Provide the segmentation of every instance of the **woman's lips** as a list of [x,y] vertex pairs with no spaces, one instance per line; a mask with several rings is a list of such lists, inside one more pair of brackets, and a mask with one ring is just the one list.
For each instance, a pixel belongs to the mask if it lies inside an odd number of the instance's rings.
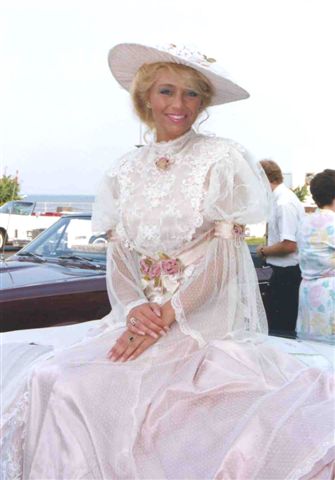
[[169,114],[165,115],[169,118],[169,120],[176,124],[179,124],[184,122],[186,118],[186,115]]

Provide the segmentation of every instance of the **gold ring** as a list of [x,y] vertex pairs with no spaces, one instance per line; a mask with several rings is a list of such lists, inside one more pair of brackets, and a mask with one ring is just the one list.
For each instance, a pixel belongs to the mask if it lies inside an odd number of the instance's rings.
[[129,320],[129,322],[132,326],[136,326],[137,320],[133,317],[132,316]]
[[129,336],[128,338],[129,342],[133,342],[135,340],[135,336]]

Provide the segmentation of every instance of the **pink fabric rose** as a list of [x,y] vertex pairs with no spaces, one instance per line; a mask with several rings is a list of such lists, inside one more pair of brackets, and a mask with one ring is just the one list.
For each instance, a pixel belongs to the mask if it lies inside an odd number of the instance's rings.
[[169,275],[173,275],[179,272],[179,265],[177,260],[175,259],[169,259],[165,260],[162,260],[161,264],[163,273]]
[[240,237],[244,237],[245,231],[245,227],[242,225],[238,224],[234,224],[233,229],[233,231],[235,235]]
[[152,279],[159,278],[161,274],[161,268],[160,263],[154,263],[150,268],[148,273],[151,280]]

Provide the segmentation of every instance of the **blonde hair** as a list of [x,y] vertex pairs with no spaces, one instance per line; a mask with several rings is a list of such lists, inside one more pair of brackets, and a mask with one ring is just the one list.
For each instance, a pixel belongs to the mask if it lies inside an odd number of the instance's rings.
[[141,120],[145,123],[152,129],[154,128],[154,123],[151,109],[147,106],[150,90],[156,80],[157,74],[161,69],[166,69],[174,73],[180,74],[191,88],[201,97],[201,108],[199,113],[204,110],[210,105],[214,92],[213,87],[207,78],[195,69],[182,64],[166,62],[157,62],[150,64],[143,64],[139,69],[134,77],[131,89],[131,95],[135,111]]

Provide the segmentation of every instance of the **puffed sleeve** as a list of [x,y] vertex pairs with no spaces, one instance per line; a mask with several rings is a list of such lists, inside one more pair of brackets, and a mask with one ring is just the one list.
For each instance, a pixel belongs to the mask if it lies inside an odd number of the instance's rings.
[[106,232],[109,230],[113,230],[117,224],[119,219],[119,185],[117,175],[114,168],[105,173],[101,182],[93,205],[92,216],[92,230],[97,233]]
[[214,164],[210,170],[208,192],[205,198],[204,205],[205,216],[214,221],[221,220],[232,223],[243,224],[247,224],[257,223],[265,220],[269,217],[272,203],[271,189],[267,178],[264,171],[259,162],[254,161],[249,152],[240,145],[227,139],[224,143],[228,144],[228,151]]
[[[221,235],[214,235],[202,257],[192,265],[193,273],[189,275],[171,299],[171,304],[174,309],[176,320],[184,333],[193,337],[201,345],[211,340],[229,335],[247,335],[267,332],[267,321],[259,289],[256,272],[246,243],[229,234]],[[208,174],[207,191],[204,200],[204,216],[212,223],[214,232],[219,224],[223,226],[226,233],[232,232],[235,224],[243,224],[264,221],[269,213],[271,191],[266,177],[261,168],[239,147],[225,143],[218,153],[216,162],[212,166]]]

